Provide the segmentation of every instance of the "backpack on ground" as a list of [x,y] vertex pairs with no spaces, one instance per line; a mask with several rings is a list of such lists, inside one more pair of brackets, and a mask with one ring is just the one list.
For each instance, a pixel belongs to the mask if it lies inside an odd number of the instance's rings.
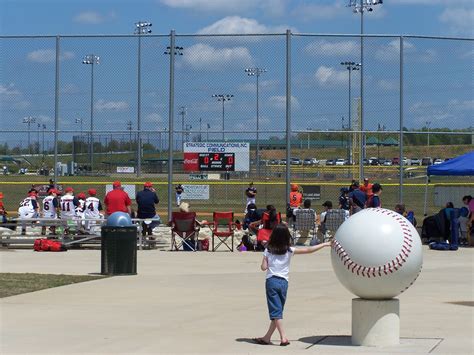
[[64,244],[58,241],[42,238],[40,239],[36,239],[34,242],[34,251],[50,251],[55,252],[66,251],[67,249],[64,245]]

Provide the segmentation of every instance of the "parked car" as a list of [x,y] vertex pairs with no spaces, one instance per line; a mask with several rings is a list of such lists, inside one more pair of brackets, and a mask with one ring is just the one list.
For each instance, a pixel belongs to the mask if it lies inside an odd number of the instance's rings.
[[341,166],[342,165],[347,165],[347,160],[345,159],[340,158],[335,161],[335,165]]
[[378,158],[376,157],[371,157],[367,160],[369,160],[369,164],[372,165],[378,165]]
[[303,160],[303,164],[304,166],[308,166],[313,165],[313,160],[308,158]]
[[365,159],[367,158],[363,159],[363,165],[370,165],[370,163],[369,159]]
[[424,157],[423,159],[422,157],[421,165],[426,166],[432,165],[433,163],[433,161],[431,157]]
[[392,165],[398,165],[400,164],[400,160],[399,157],[393,157],[391,161]]
[[437,165],[443,163],[444,161],[442,159],[438,158],[433,161],[433,165]]
[[327,159],[326,161],[326,165],[335,165],[336,161],[335,159]]
[[302,163],[302,161],[300,159],[296,158],[291,158],[290,163],[292,165],[301,165]]
[[378,164],[380,165],[384,165],[384,164],[386,160],[385,158],[378,158]]
[[421,160],[418,158],[411,158],[411,165],[421,165]]
[[383,165],[386,166],[391,166],[393,165],[391,160],[387,159],[385,161],[384,159]]
[[315,158],[310,159],[312,160],[312,164],[317,165],[321,162],[317,159]]
[[403,157],[403,165],[407,166],[410,165],[411,165],[411,159],[407,158],[408,157]]

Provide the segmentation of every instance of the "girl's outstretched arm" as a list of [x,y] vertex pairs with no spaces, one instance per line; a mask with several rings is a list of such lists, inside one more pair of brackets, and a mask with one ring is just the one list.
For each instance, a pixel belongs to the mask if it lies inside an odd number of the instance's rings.
[[326,242],[317,245],[303,248],[295,248],[294,254],[306,254],[313,253],[325,247],[330,247],[332,246],[332,242]]
[[261,269],[262,271],[266,271],[268,268],[268,260],[266,256],[264,256],[261,264]]

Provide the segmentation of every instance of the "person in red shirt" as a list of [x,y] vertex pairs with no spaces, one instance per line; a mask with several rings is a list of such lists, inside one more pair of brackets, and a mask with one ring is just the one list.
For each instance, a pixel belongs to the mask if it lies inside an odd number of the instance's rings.
[[368,178],[364,178],[363,186],[362,184],[359,188],[359,189],[366,194],[367,200],[371,198],[373,194],[372,188],[373,186],[373,184],[369,183],[369,179]]
[[113,190],[107,193],[104,202],[106,206],[106,215],[108,216],[115,212],[125,212],[131,215],[131,201],[127,193],[123,189],[119,181],[115,181],[113,184]]
[[6,215],[6,211],[2,199],[3,201],[4,196],[2,192],[0,192],[0,223],[6,223],[7,221]]

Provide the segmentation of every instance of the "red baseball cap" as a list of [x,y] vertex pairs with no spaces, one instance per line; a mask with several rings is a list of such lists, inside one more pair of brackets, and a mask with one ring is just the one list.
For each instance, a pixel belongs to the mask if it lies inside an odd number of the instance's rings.
[[95,196],[97,193],[96,189],[92,189],[92,188],[88,190],[88,194],[92,196]]
[[33,190],[29,192],[28,195],[29,196],[37,196],[37,191]]
[[74,192],[73,188],[71,187],[67,187],[65,190],[66,193],[70,192]]
[[85,193],[82,192],[80,193],[76,196],[80,199],[85,199],[86,197]]
[[113,183],[113,187],[120,187],[121,186],[121,182],[119,181],[114,181]]
[[60,192],[54,188],[52,188],[48,190],[48,194],[54,193],[57,194]]
[[154,185],[150,182],[145,182],[144,185],[144,187],[151,187]]
[[4,198],[4,195],[1,191],[0,194],[0,199]]

